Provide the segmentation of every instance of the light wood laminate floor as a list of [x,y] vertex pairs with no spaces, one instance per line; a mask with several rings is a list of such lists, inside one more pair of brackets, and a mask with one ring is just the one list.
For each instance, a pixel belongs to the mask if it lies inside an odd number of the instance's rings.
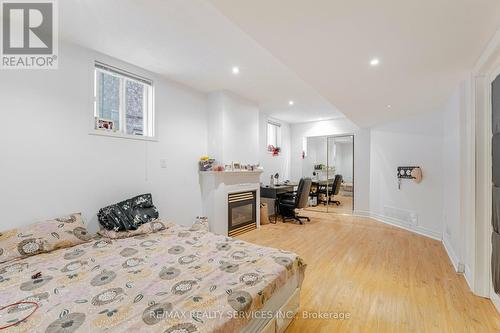
[[316,206],[311,206],[305,209],[308,211],[317,212],[324,212],[345,213],[350,214],[353,210],[353,198],[348,196],[336,195],[333,199],[340,201],[340,205],[338,207],[336,204],[332,203],[325,205],[322,203],[320,203]]
[[[326,332],[500,332],[500,317],[490,300],[472,295],[463,277],[455,272],[441,242],[365,218],[307,211],[303,214],[311,217],[311,221],[302,225],[278,222],[240,236],[241,239],[262,245],[285,249],[299,254],[308,264],[302,290],[300,314],[289,327],[286,333]],[[350,319],[302,319],[302,311],[349,313]]]

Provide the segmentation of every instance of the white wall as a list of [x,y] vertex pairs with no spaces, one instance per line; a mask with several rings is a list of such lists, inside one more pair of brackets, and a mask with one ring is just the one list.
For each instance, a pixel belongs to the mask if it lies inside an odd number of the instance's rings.
[[[91,229],[97,229],[96,211],[103,206],[146,192],[151,192],[162,217],[167,217],[178,223],[189,224],[197,214],[201,214],[201,202],[197,171],[197,160],[207,152],[207,130],[206,99],[205,95],[127,64],[83,48],[63,43],[60,47],[59,70],[47,70],[3,71],[0,75],[0,92],[2,128],[0,132],[0,175],[2,179],[0,187],[0,208],[2,215],[0,231],[36,221],[74,212],[82,212],[91,225]],[[158,143],[88,135],[93,121],[93,69],[94,59],[129,70],[153,79],[156,92],[156,108]],[[160,159],[167,159],[167,169],[160,168]]]
[[369,211],[370,175],[370,129],[361,129],[349,120],[345,118],[337,119],[291,125],[291,178],[296,181],[300,179],[303,175],[302,145],[304,137],[353,134],[354,140],[354,208],[357,213],[365,213]]
[[[407,228],[440,239],[443,228],[443,155],[443,113],[431,113],[408,118],[369,129],[360,129],[346,118],[292,125],[291,143],[292,147],[291,166],[292,178],[296,180],[305,175],[303,168],[309,166],[301,158],[303,138],[313,136],[354,134],[354,196],[355,213],[372,216],[381,220]],[[396,174],[397,166],[418,165],[423,168],[424,180],[419,184],[409,181],[403,181],[401,190],[398,190]],[[416,218],[416,225],[411,225],[396,217],[390,210],[413,214]]]
[[259,139],[259,110],[257,106],[251,102],[245,100],[235,95],[227,95],[226,99],[227,103],[227,109],[224,120],[224,156],[225,162],[239,162],[245,164],[256,164],[259,159],[259,151],[258,147]]
[[[291,155],[290,146],[290,126],[288,123],[272,118],[268,115],[261,112],[259,118],[259,161],[264,170],[261,176],[261,182],[268,184],[270,180],[270,176],[279,173],[280,177],[280,181],[290,179],[290,159]],[[267,149],[267,122],[270,120],[281,125],[281,150],[279,156],[273,156]]]
[[336,167],[335,173],[342,175],[345,182],[352,182],[353,170],[353,146],[351,142],[335,142],[336,151],[335,156],[335,169]]
[[230,164],[233,162],[238,162],[244,164],[256,164],[259,160],[259,111],[258,106],[234,94],[224,91],[210,93],[208,97],[208,111],[209,115],[208,126],[208,147],[210,156],[216,159],[218,163],[225,164]]
[[470,204],[474,199],[474,192],[470,185],[475,179],[469,180],[471,172],[468,160],[467,138],[468,134],[466,124],[468,115],[472,113],[472,93],[471,80],[467,79],[460,83],[447,101],[444,110],[443,145],[443,168],[444,194],[443,198],[444,210],[443,241],[456,270],[463,270],[469,283],[473,283],[474,249],[474,223],[466,216],[471,216]]
[[[441,112],[428,113],[406,118],[368,129],[360,129],[347,119],[341,119],[292,125],[291,146],[291,177],[296,180],[305,175],[309,175],[308,171],[317,161],[316,140],[308,140],[308,155],[305,160],[301,159],[303,137],[330,135],[355,134],[354,162],[355,166],[355,213],[374,217],[384,222],[397,225],[437,239],[442,239],[451,260],[457,270],[464,270],[469,283],[473,283],[474,257],[474,223],[466,217],[472,213],[467,210],[474,196],[473,190],[468,190],[468,184],[471,180],[466,149],[467,123],[467,115],[471,113],[471,104],[472,89],[470,80],[466,80],[458,86]],[[403,180],[399,191],[396,175],[397,166],[417,165],[422,167],[424,176],[422,183],[417,184],[409,180]],[[326,143],[323,143],[319,149],[324,152]]]
[[[442,113],[428,113],[409,118],[372,128],[371,133],[371,156],[370,213],[375,216],[406,227],[418,232],[441,239],[443,214],[443,158],[442,154],[443,118]],[[423,168],[423,180],[419,185],[411,180],[403,180],[401,187],[398,191],[396,172],[398,166],[415,166]],[[394,220],[394,215],[389,213],[390,209],[395,209],[416,214],[418,221],[415,225],[406,225],[401,221]]]
[[[308,177],[312,178],[316,177],[312,174],[315,172],[314,166],[321,164],[327,165],[327,137],[323,136],[318,137],[310,137],[306,138],[307,142],[307,152],[305,156],[301,161],[302,165],[302,177]],[[317,178],[326,179],[326,173],[322,172],[317,174]]]
[[460,199],[461,182],[460,171],[460,110],[462,106],[461,93],[460,89],[456,89],[446,104],[443,115],[444,120],[443,125],[443,184],[445,191],[443,191],[443,207],[444,211],[443,220],[443,241],[454,265],[458,267],[459,255],[459,251],[461,246],[462,232],[461,228]]
[[208,95],[207,100],[208,130],[207,128],[208,145],[207,143],[209,157],[217,159],[216,163],[224,164],[224,147],[223,143],[224,137],[224,130],[223,130],[225,107],[225,95],[221,92],[214,92],[209,94]]

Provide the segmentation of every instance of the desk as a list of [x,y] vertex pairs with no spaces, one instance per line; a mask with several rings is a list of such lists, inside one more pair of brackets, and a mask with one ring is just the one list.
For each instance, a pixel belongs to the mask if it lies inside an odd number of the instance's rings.
[[330,185],[333,184],[334,179],[331,179],[327,180],[312,180],[312,184],[316,184],[322,186]]
[[311,192],[310,193],[310,198],[313,199],[315,198],[315,203],[311,205],[314,207],[318,206],[320,199],[319,194],[322,193],[326,195],[326,190],[327,186],[332,187],[333,183],[333,179],[325,180],[327,179],[323,180],[312,180]]
[[275,208],[274,206],[275,213],[275,224],[277,221],[278,210],[278,205],[279,197],[285,193],[292,192],[293,192],[295,186],[293,185],[294,184],[290,185],[286,184],[288,185],[261,185],[260,192],[261,197],[265,198],[274,199],[275,201]]

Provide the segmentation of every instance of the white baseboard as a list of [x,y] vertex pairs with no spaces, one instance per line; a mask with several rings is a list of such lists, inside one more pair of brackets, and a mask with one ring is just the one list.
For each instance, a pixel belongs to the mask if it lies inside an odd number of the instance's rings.
[[442,241],[442,233],[435,231],[419,226],[410,225],[402,221],[371,212],[361,211],[354,211],[357,215],[365,217],[369,217],[380,222],[406,230],[421,235],[440,241]]
[[495,307],[498,313],[499,312],[500,314],[500,296],[498,295],[493,291],[491,291],[490,296],[490,298]]
[[447,252],[449,258],[456,272],[460,272],[459,268],[460,264],[459,259],[454,250],[446,234],[444,234],[443,237],[442,242],[446,252]]
[[353,213],[353,215],[364,217],[370,217],[370,212],[368,211],[354,210]]
[[472,273],[469,266],[467,265],[465,265],[464,270],[464,277],[471,291],[472,291],[474,290],[473,285],[474,287],[474,282]]

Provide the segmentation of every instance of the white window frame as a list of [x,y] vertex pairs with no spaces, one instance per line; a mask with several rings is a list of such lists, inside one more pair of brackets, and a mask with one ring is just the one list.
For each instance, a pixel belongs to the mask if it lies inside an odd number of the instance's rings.
[[[93,115],[91,135],[100,135],[130,139],[152,141],[157,141],[156,135],[156,131],[154,93],[154,84],[152,80],[143,77],[118,68],[113,66],[96,61],[94,68],[94,110]],[[104,73],[120,78],[119,105],[119,128],[115,131],[110,131],[100,130],[95,128],[95,121],[99,116],[98,103],[99,99],[98,78],[98,73]],[[126,81],[132,81],[137,82],[148,88],[143,101],[143,110],[145,110],[143,117],[143,135],[126,134]]]
[[275,147],[282,149],[281,144],[281,134],[282,136],[281,129],[281,124],[277,122],[270,120],[269,119],[266,123],[266,148],[267,150],[270,145],[269,138],[269,126],[275,126],[276,128],[276,143]]

